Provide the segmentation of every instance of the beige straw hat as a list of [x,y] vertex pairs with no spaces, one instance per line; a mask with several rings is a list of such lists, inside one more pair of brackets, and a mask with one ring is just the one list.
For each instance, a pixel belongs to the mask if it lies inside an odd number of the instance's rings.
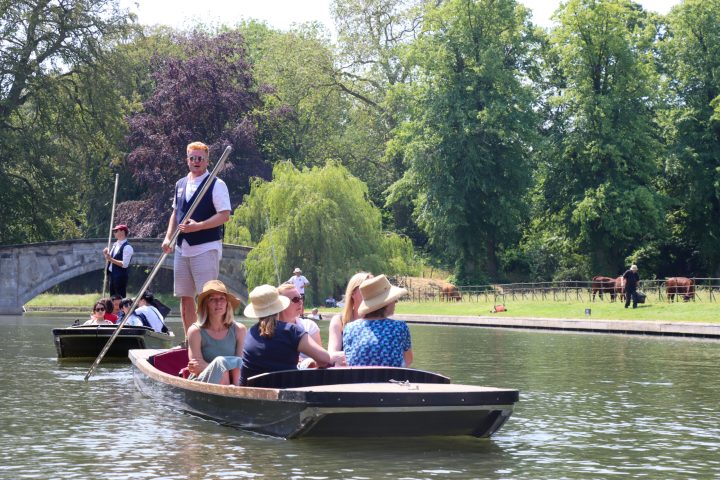
[[407,289],[396,287],[392,285],[384,274],[366,280],[360,285],[360,289],[363,299],[358,309],[358,313],[363,316],[370,312],[377,310],[396,301],[403,296],[407,294]]
[[278,313],[286,309],[292,301],[288,298],[280,295],[275,287],[267,284],[258,286],[251,291],[249,295],[249,303],[244,310],[244,316],[252,318],[261,318]]
[[239,306],[241,302],[239,298],[236,297],[228,291],[224,283],[218,280],[210,280],[203,285],[203,290],[198,296],[198,313],[202,303],[210,294],[215,293],[225,294],[228,302],[234,311]]

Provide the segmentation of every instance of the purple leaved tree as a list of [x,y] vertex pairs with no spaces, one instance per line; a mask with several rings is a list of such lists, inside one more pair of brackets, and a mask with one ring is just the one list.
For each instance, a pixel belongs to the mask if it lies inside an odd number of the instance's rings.
[[187,173],[185,147],[192,141],[203,141],[210,146],[211,170],[213,160],[217,160],[227,145],[233,146],[233,150],[220,177],[227,183],[234,209],[249,189],[249,178],[257,176],[270,179],[271,167],[261,159],[256,142],[257,130],[253,112],[261,103],[248,61],[242,36],[237,31],[211,37],[203,33],[194,32],[177,37],[177,44],[181,47],[182,56],[155,57],[153,77],[156,85],[153,95],[143,103],[144,111],[128,118],[129,132],[127,141],[131,151],[127,158],[127,165],[136,183],[146,190],[142,198],[118,204],[117,217],[133,226],[133,236],[146,237],[157,237],[164,234],[170,214],[174,183]]

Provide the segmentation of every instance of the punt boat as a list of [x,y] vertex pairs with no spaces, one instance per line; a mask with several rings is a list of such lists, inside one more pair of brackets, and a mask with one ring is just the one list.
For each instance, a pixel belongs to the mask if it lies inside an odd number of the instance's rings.
[[[54,328],[52,331],[58,358],[96,358],[118,327],[117,325],[75,325],[70,327]],[[155,332],[152,328],[144,326],[123,326],[107,353],[105,357],[112,358],[127,359],[129,349],[162,348],[168,348],[173,345],[174,336],[172,332],[165,333]]]
[[263,374],[248,379],[248,386],[237,387],[204,383],[183,378],[179,372],[187,363],[187,349],[175,348],[168,350],[130,350],[134,381],[142,393],[175,409],[237,428],[262,434],[290,439],[304,437],[459,436],[490,437],[508,420],[519,397],[518,390],[456,384],[452,384],[449,378],[436,373],[408,368],[378,367],[354,367],[281,371]]

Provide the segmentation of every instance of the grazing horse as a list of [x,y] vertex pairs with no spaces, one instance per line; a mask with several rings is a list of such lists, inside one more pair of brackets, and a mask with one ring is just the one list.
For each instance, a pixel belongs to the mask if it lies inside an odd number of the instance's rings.
[[675,301],[675,296],[682,296],[686,302],[695,297],[695,287],[694,280],[686,277],[672,277],[665,280],[665,283],[667,296],[668,300],[672,302]]
[[624,301],[625,299],[624,289],[625,287],[625,280],[623,276],[618,276],[620,277],[615,278],[614,292],[617,297],[619,297],[620,301]]
[[462,301],[462,296],[458,289],[454,284],[446,283],[441,286],[440,299],[448,301],[452,300],[455,301]]
[[598,293],[601,300],[603,299],[603,293],[609,293],[611,298],[611,302],[615,300],[615,279],[613,278],[602,276],[594,276],[591,283],[592,295],[592,301],[594,301],[596,293]]

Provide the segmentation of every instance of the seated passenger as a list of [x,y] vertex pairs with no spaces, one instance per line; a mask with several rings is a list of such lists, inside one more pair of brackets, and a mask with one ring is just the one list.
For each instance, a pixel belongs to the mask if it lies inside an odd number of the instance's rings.
[[117,315],[113,313],[114,307],[112,299],[108,298],[104,298],[99,301],[104,302],[106,311],[105,309],[104,319],[114,323],[117,321]]
[[244,345],[241,375],[241,384],[245,385],[250,377],[264,373],[284,370],[295,369],[297,365],[299,352],[304,353],[314,359],[319,365],[323,366],[345,360],[342,352],[330,354],[312,340],[306,332],[295,324],[283,322],[278,319],[278,314],[287,308],[292,303],[290,299],[279,294],[277,289],[270,285],[261,285],[252,290],[249,296],[249,303],[244,312],[245,317],[257,318],[258,322],[249,329]]
[[384,274],[365,280],[360,286],[360,292],[363,299],[357,312],[363,317],[346,325],[343,332],[343,345],[348,366],[376,366],[409,367],[413,359],[410,332],[405,322],[389,319],[394,313],[396,303],[399,298],[407,294],[407,289],[392,286]]
[[[303,317],[303,307],[302,298],[296,287],[292,284],[284,283],[277,288],[279,294],[290,299],[290,304],[286,309],[279,313],[278,317],[280,321],[293,324],[299,325],[317,345],[322,348],[322,341],[319,328],[316,322],[311,319]],[[306,368],[317,367],[312,358],[300,352],[298,363],[298,368],[302,369]]]
[[113,311],[109,312],[117,316],[119,320],[121,309],[120,305],[123,297],[118,294],[115,294],[110,297],[110,299],[112,302],[112,310]]
[[89,319],[82,325],[110,325],[114,323],[110,321],[105,319],[104,316],[106,312],[106,303],[102,300],[95,303],[92,313]]
[[[120,311],[119,311],[117,324],[120,324],[129,311],[130,307],[132,306],[133,300],[129,298],[125,298],[120,303]],[[128,319],[122,326],[143,326],[142,320],[137,316],[133,314]]]
[[210,383],[239,386],[240,378],[240,369],[242,362],[243,346],[247,330],[245,326],[234,322],[233,310],[240,304],[240,300],[229,292],[223,282],[214,279],[205,283],[198,297],[198,321],[188,328],[188,350],[190,379]]
[[374,276],[368,272],[358,272],[350,278],[347,285],[345,295],[342,297],[348,300],[342,307],[341,313],[335,315],[331,318],[329,326],[329,336],[328,351],[343,351],[343,330],[348,323],[361,318],[361,316],[358,311],[362,298],[359,288],[362,282]]
[[159,311],[153,304],[154,298],[153,294],[149,292],[145,292],[141,297],[136,308],[133,313],[133,316],[137,316],[141,321],[141,323],[157,332],[167,333],[169,330],[165,324],[162,314]]

